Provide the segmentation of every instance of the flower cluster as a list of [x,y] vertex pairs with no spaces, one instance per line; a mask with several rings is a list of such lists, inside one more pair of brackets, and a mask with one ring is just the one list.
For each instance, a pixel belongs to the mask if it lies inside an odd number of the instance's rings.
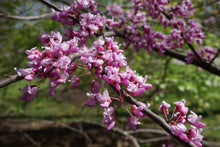
[[[90,71],[94,68],[96,76],[99,80],[103,78],[106,83],[113,86],[120,93],[123,86],[127,87],[126,89],[127,93],[132,94],[130,95],[137,96],[143,94],[147,90],[151,88],[151,84],[146,83],[147,76],[143,77],[137,74],[135,71],[131,70],[127,64],[125,56],[123,54],[123,50],[120,50],[117,42],[114,42],[113,38],[108,37],[104,40],[100,39],[93,43],[94,50],[93,48],[90,52],[86,47],[79,51],[81,56],[80,59],[86,66]],[[105,108],[103,113],[104,117],[104,123],[108,124],[108,129],[110,129],[115,125],[114,118],[114,112],[119,105],[124,105],[127,109],[127,106],[125,106],[124,97],[123,95],[120,95],[120,98],[114,98],[110,97],[108,91],[105,90],[102,95],[100,92],[103,85],[97,80],[93,80],[91,86],[91,93],[87,93],[89,100],[84,104],[90,107],[94,106],[99,103],[102,108]],[[133,115],[128,111],[130,113],[129,122],[131,128],[135,131],[135,125],[139,124],[138,121],[140,118],[145,116],[140,111],[145,107],[149,107],[143,103],[143,106],[139,108],[134,108],[134,106],[131,106],[132,108]],[[119,101],[118,105],[113,110],[113,107],[109,107],[113,99]],[[126,71],[122,70],[122,67],[126,67]],[[136,116],[139,117],[137,120]]]
[[[217,50],[212,48],[208,46],[207,46],[205,47],[203,48],[205,49],[200,49],[198,52],[198,54],[201,58],[206,60],[208,61],[212,61],[217,53],[218,53]],[[188,56],[186,58],[186,64],[189,64],[196,60],[198,60],[197,56],[191,51],[188,51]]]
[[52,9],[54,16],[53,14],[52,19],[60,22],[64,25],[75,25],[77,22],[77,18],[79,18],[79,14],[84,10],[89,10],[94,13],[98,13],[100,11],[96,8],[96,4],[94,0],[76,0],[78,1],[73,1],[73,4],[70,6],[65,6],[61,7],[61,9],[62,11],[60,12],[53,9]]
[[76,2],[75,0],[71,6],[65,6],[61,8],[62,10],[61,12],[53,10],[53,14],[52,19],[60,22],[63,24],[75,26],[73,30],[69,30],[64,34],[68,39],[69,40],[73,39],[74,37],[78,37],[79,41],[79,46],[83,46],[86,42],[89,35],[94,35],[94,33],[99,32],[97,31],[102,32],[103,28],[104,30],[106,20],[105,17],[101,17],[97,8],[97,3],[93,0],[77,0]]
[[[188,19],[188,17],[193,15],[195,11],[192,4],[191,0],[183,0],[181,4],[169,6],[170,1],[166,0],[147,0],[149,1],[133,0],[134,8],[134,14],[129,11],[124,11],[118,4],[114,4],[115,7],[106,6],[107,10],[112,17],[114,17],[116,22],[118,22],[118,26],[125,31],[126,47],[127,48],[132,44],[135,50],[138,51],[142,48],[149,50],[147,51],[157,50],[161,56],[166,50],[171,49],[182,48],[184,43],[184,42],[188,44],[195,42],[200,45],[202,45],[202,42],[205,37],[203,33],[199,24],[192,19]],[[148,13],[151,18],[155,19],[159,19],[161,24],[166,28],[167,26],[171,27],[170,34],[163,34],[162,32],[156,31],[148,24],[147,13],[141,12],[147,8],[148,9]],[[191,60],[197,60],[196,56],[193,52],[189,50],[187,56],[186,64],[191,63]],[[204,60],[212,60],[214,53],[205,53]],[[187,17],[188,21],[186,23],[185,20]],[[114,27],[110,29],[114,30]],[[199,52],[198,54],[204,54]]]
[[[186,101],[183,99],[180,101],[174,102],[175,106],[175,107],[172,114],[171,119],[168,119],[169,111],[168,109],[171,105],[167,103],[164,100],[158,109],[162,111],[164,114],[166,118],[166,120],[169,124],[171,127],[171,132],[175,135],[180,137],[183,141],[187,142],[192,141],[195,145],[200,147],[202,146],[201,141],[203,140],[203,136],[201,135],[202,131],[205,126],[205,124],[199,121],[203,117],[200,115],[198,116],[197,114],[192,111],[190,111],[191,115],[190,113],[187,117],[188,110],[188,107],[185,106]],[[187,129],[185,125],[188,123],[190,126],[191,124],[191,128]]]
[[[137,108],[137,107],[127,105],[124,100],[124,96],[121,94],[121,90],[126,89],[126,92],[134,96],[140,95],[150,88],[151,88],[151,84],[146,83],[147,76],[143,77],[137,74],[136,71],[131,70],[127,64],[126,59],[118,43],[114,41],[114,37],[108,37],[104,39],[98,39],[89,49],[85,44],[83,47],[79,47],[79,38],[75,37],[71,40],[63,41],[60,33],[51,32],[50,34],[43,33],[39,39],[44,46],[42,47],[42,51],[35,48],[25,51],[30,61],[27,66],[31,67],[26,69],[22,68],[17,70],[18,74],[25,77],[28,81],[32,80],[36,77],[40,79],[35,85],[27,85],[22,89],[19,90],[25,93],[21,99],[29,101],[33,100],[42,84],[48,79],[49,80],[50,94],[54,96],[54,88],[57,88],[61,84],[67,82],[72,83],[72,88],[78,87],[80,82],[80,77],[87,73],[91,73],[91,80],[90,93],[86,93],[89,99],[84,105],[91,107],[100,104],[100,107],[104,108],[104,123],[108,124],[108,129],[111,129],[114,125],[114,113],[119,105],[123,105],[130,114],[129,121],[131,128],[135,131],[135,125],[139,124],[138,121],[141,117],[146,117],[140,112],[144,107],[148,107],[148,105],[143,104],[143,106]],[[120,98],[116,98],[110,97],[108,91],[103,89],[102,81],[114,87],[120,94]],[[113,99],[118,101],[118,105],[114,108],[110,106]],[[79,68],[85,72],[79,75],[74,72]],[[71,58],[75,56],[79,56],[79,63]],[[131,107],[132,111],[134,115],[130,113],[127,107]]]
[[64,42],[62,42],[62,35],[59,33],[51,32],[51,34],[44,34],[44,32],[40,38],[39,36],[39,40],[46,46],[42,47],[45,50],[41,51],[36,48],[32,48],[31,50],[26,50],[26,54],[28,55],[28,59],[32,61],[28,62],[28,64],[29,68],[25,69],[21,68],[22,69],[17,70],[18,74],[22,76],[25,76],[25,79],[29,81],[34,79],[34,77],[41,78],[41,80],[34,86],[36,87],[40,87],[43,82],[47,79],[49,79],[50,94],[54,96],[54,88],[58,87],[61,83],[65,83],[68,78],[76,69],[75,62],[71,61],[70,54],[78,52],[79,48],[77,47],[78,42],[77,38]]

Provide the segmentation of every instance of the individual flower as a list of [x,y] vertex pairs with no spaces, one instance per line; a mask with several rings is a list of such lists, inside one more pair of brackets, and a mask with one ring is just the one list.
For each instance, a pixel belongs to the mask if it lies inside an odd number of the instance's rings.
[[104,94],[100,97],[99,97],[98,101],[99,99],[100,105],[101,107],[105,108],[109,107],[110,102],[111,104],[111,99],[107,90],[106,90],[102,93]]
[[102,122],[106,124],[107,124],[107,130],[111,130],[114,126],[115,125],[115,121],[114,118],[115,120],[114,112],[114,108],[112,107],[108,107],[110,108],[105,108],[103,113],[104,119]]
[[24,92],[24,96],[23,94],[22,98],[24,100],[30,101],[33,100],[35,96],[36,96],[38,92],[38,88],[35,86],[26,85],[23,89],[21,89],[19,88],[20,91]]
[[78,87],[80,82],[80,80],[78,76],[76,75],[74,75],[69,82],[72,82],[73,84],[71,88],[74,89]]
[[138,107],[136,105],[132,105],[131,107],[131,111],[136,115],[134,116],[141,117],[146,117],[146,115],[145,114],[141,112],[144,108],[146,108],[150,107],[150,106],[149,102],[148,104],[140,103],[142,105]]
[[167,116],[169,113],[168,109],[170,106],[170,104],[166,103],[168,102],[162,101],[161,105],[159,106],[158,110],[160,110]]
[[185,107],[185,103],[186,103],[184,99],[183,99],[180,101],[174,102],[175,105],[176,103],[176,111],[180,112],[181,115],[184,116],[188,113],[188,109],[189,108]]
[[134,115],[130,116],[128,119],[130,128],[134,131],[136,131],[136,125],[139,125],[140,123]]
[[173,125],[171,126],[171,130],[172,134],[173,134],[177,136],[181,135],[183,133],[187,130],[184,124],[180,123],[177,123],[179,124]]
[[192,111],[190,111],[191,113],[192,114],[188,115],[187,119],[189,123],[198,128],[202,128],[206,126],[204,123],[200,122],[199,122],[202,117],[201,115],[198,116],[197,114]]

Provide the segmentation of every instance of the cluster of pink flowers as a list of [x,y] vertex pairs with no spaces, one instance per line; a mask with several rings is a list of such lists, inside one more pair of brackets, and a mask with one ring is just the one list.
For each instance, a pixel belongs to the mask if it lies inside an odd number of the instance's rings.
[[[186,23],[185,21],[188,17],[193,15],[195,11],[192,4],[191,0],[183,0],[181,4],[169,6],[170,1],[166,0],[143,0],[145,1],[138,0],[134,0],[134,14],[129,11],[125,11],[118,5],[114,4],[115,7],[107,7],[107,11],[114,17],[116,22],[118,22],[118,26],[115,26],[115,31],[119,25],[120,29],[125,29],[126,49],[132,44],[135,50],[138,51],[142,48],[146,49],[149,51],[156,49],[161,56],[166,50],[171,49],[182,48],[184,43],[185,42],[189,44],[195,42],[200,45],[202,45],[202,42],[205,37],[203,33],[199,24],[192,19],[189,19]],[[170,34],[164,34],[158,31],[154,31],[152,27],[147,23],[147,17],[146,13],[141,11],[146,9],[147,6],[149,15],[153,19],[159,18],[162,25],[166,28],[167,26],[171,27]],[[190,59],[195,56],[193,52],[189,50],[187,56],[186,62],[188,65]],[[214,52],[210,54],[203,58],[209,60],[210,60],[214,54]],[[197,60],[197,58],[193,58],[193,60]],[[114,30],[114,27],[110,29]]]
[[[204,48],[204,49],[199,50],[198,55],[203,59],[208,61],[212,61],[215,56],[218,52],[217,49],[214,49],[208,46],[207,46],[205,47]],[[198,60],[197,56],[191,51],[189,49],[188,54],[188,55],[186,59],[186,64],[189,64],[196,60]]]
[[39,40],[46,46],[42,47],[43,51],[38,50],[37,48],[33,48],[30,50],[26,50],[26,54],[28,55],[28,59],[32,61],[28,62],[28,64],[29,68],[26,69],[22,68],[17,70],[18,74],[22,76],[25,76],[25,79],[29,81],[34,79],[34,77],[41,78],[41,80],[37,84],[32,86],[39,87],[40,87],[45,80],[49,79],[50,94],[54,96],[54,88],[58,87],[61,83],[65,83],[68,78],[76,69],[76,67],[75,62],[71,61],[70,54],[78,52],[79,48],[77,47],[78,42],[77,38],[64,42],[62,42],[62,35],[59,33],[51,32],[51,34],[45,34],[43,33]]
[[[30,81],[36,77],[40,79],[35,85],[27,85],[20,91],[25,92],[21,99],[30,101],[33,100],[42,84],[48,79],[49,80],[50,94],[54,96],[54,88],[57,88],[59,85],[68,81],[72,83],[72,88],[77,88],[80,82],[80,77],[87,73],[91,73],[92,81],[90,89],[91,93],[86,93],[89,99],[84,105],[92,107],[99,103],[100,103],[100,107],[104,108],[104,123],[108,124],[108,129],[111,129],[114,125],[114,112],[119,105],[123,105],[130,114],[129,120],[131,128],[135,130],[135,125],[140,124],[136,120],[136,116],[140,118],[145,116],[140,112],[143,108],[136,108],[136,107],[127,105],[124,101],[124,96],[120,95],[120,98],[114,98],[110,97],[108,91],[103,89],[103,85],[100,80],[102,80],[116,88],[119,94],[124,86],[128,94],[135,96],[140,95],[150,88],[151,88],[151,84],[146,83],[147,76],[143,77],[139,75],[134,71],[129,68],[123,54],[123,50],[119,49],[120,45],[116,42],[114,42],[114,37],[108,37],[104,39],[99,39],[89,48],[85,45],[79,48],[79,42],[77,37],[67,41],[63,41],[60,33],[51,32],[50,34],[43,33],[39,39],[45,46],[42,47],[42,51],[35,48],[26,51],[29,60],[28,65],[31,68],[23,69],[25,68],[16,69],[20,76],[24,76],[26,80]],[[117,106],[114,108],[110,107],[112,99],[119,101]],[[71,55],[78,55],[80,62],[72,61]],[[83,69],[85,72],[79,75],[74,74],[78,68]],[[129,112],[127,107],[132,107],[133,115]],[[126,70],[122,70],[123,66]],[[99,93],[103,90],[103,94]]]
[[[163,101],[158,109],[162,111],[164,113],[166,120],[169,124],[171,127],[171,132],[175,135],[180,137],[183,141],[187,142],[192,141],[195,145],[200,147],[202,146],[201,141],[203,140],[203,136],[201,135],[202,131],[205,126],[205,124],[199,121],[203,117],[200,115],[198,116],[197,114],[192,111],[190,111],[191,115],[190,113],[187,117],[188,110],[188,107],[185,106],[186,103],[184,99],[183,99],[180,101],[174,102],[175,106],[172,113],[171,119],[168,118],[169,112],[168,107],[172,106],[164,101]],[[187,129],[186,127],[186,123],[187,124],[191,125],[191,128]]]
[[86,42],[89,35],[94,35],[94,33],[99,32],[101,33],[105,27],[106,19],[105,17],[101,17],[100,13],[94,0],[78,0],[72,2],[74,3],[70,6],[63,6],[61,12],[53,10],[53,14],[52,19],[60,22],[63,24],[75,26],[74,29],[66,31],[66,33],[64,34],[67,38],[69,40],[75,37],[78,37],[80,47],[84,45]]
[[[127,93],[132,94],[130,95],[137,96],[143,94],[147,90],[151,88],[151,84],[146,83],[147,76],[143,77],[139,75],[134,71],[130,69],[125,60],[126,59],[123,54],[123,50],[120,50],[117,42],[114,42],[113,38],[108,37],[104,40],[100,39],[93,43],[94,50],[93,48],[90,52],[86,47],[79,51],[81,56],[80,59],[86,66],[90,72],[94,67],[95,73],[98,79],[102,79],[103,78],[106,83],[115,87],[120,94],[123,84],[126,88]],[[91,85],[91,93],[87,93],[89,100],[84,104],[90,107],[95,106],[98,102],[102,108],[105,108],[103,114],[105,119],[103,122],[109,126],[106,128],[110,129],[114,126],[115,122],[114,121],[114,110],[116,110],[119,105],[123,105],[127,109],[130,114],[129,121],[130,127],[135,131],[135,125],[139,124],[135,116],[130,113],[125,104],[123,95],[120,95],[120,98],[114,98],[110,97],[108,91],[105,90],[101,95],[100,90],[103,86],[100,81],[94,80]],[[137,112],[143,109],[139,108],[133,108],[132,110],[137,117],[142,117],[145,115],[141,115]],[[109,107],[112,101],[112,99],[120,102],[118,104],[115,108]],[[126,67],[125,71],[122,70],[122,67]]]
[[54,14],[52,17],[52,19],[60,22],[64,25],[75,25],[77,22],[78,24],[77,19],[81,13],[81,12],[85,10],[89,10],[94,13],[98,13],[100,11],[95,7],[97,6],[94,0],[76,0],[78,1],[73,1],[73,4],[70,6],[65,6],[61,7],[61,9],[62,11],[60,12],[53,9],[52,10]]
[[212,16],[212,17],[209,18],[205,20],[204,21],[205,24],[208,25],[212,26],[216,24],[216,18]]

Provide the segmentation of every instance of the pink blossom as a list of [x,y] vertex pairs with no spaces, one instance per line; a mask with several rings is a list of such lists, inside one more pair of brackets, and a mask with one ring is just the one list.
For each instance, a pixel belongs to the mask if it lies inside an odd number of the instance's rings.
[[112,107],[108,107],[110,108],[105,108],[103,113],[104,119],[102,122],[106,124],[107,124],[107,130],[110,130],[114,127],[115,123],[114,118],[115,120],[114,112],[114,108]]
[[200,122],[199,122],[202,117],[201,115],[198,116],[197,114],[192,111],[190,111],[191,113],[192,114],[188,116],[187,119],[189,122],[189,123],[198,128],[202,128],[206,126],[204,123]]
[[184,116],[188,113],[188,109],[189,108],[185,107],[185,101],[183,98],[181,101],[175,102],[173,103],[176,104],[176,111],[180,112],[181,115]]
[[74,89],[78,87],[80,82],[80,80],[78,76],[76,75],[74,75],[69,82],[72,82],[73,84],[71,88]]
[[24,76],[25,80],[30,81],[32,81],[34,79],[35,73],[33,69],[32,68],[28,68],[24,69],[25,68],[19,68],[21,69],[14,68],[17,72],[19,76]]
[[141,112],[144,108],[149,108],[150,106],[149,102],[148,104],[143,103],[139,103],[142,105],[138,107],[136,105],[132,105],[131,107],[131,111],[138,117],[146,117],[146,115],[145,114]]
[[22,98],[24,100],[30,101],[33,100],[35,96],[36,96],[38,92],[38,88],[34,86],[27,85],[22,89],[19,88],[20,91],[24,92],[24,96],[23,94]]
[[139,125],[140,123],[135,116],[133,116],[133,115],[128,118],[130,128],[134,131],[136,130],[136,125]]
[[107,90],[106,90],[102,93],[104,94],[100,97],[98,97],[98,101],[100,102],[100,106],[104,108],[106,108],[110,106],[108,105],[112,102],[111,101],[109,94]]
[[90,90],[92,93],[99,93],[99,90],[102,86],[103,88],[103,84],[99,81],[95,80],[93,80],[90,87],[91,87]]
[[183,133],[187,130],[184,124],[180,123],[177,123],[179,124],[173,125],[171,126],[171,130],[172,134],[173,134],[177,136],[181,135]]
[[169,104],[164,101],[163,100],[161,104],[158,109],[159,110],[160,110],[167,116],[169,113],[168,109],[170,106],[170,104]]

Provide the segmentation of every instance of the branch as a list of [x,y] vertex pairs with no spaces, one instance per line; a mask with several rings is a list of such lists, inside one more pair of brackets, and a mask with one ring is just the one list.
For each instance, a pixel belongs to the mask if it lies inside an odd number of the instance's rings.
[[59,8],[59,7],[52,3],[48,1],[44,0],[38,0],[40,1],[49,7],[54,9],[54,10],[62,12],[61,11],[63,10]]
[[212,64],[214,61],[218,56],[220,52],[220,50],[219,48],[216,54],[212,60],[211,60],[209,64]]
[[63,123],[58,124],[62,127],[66,128],[74,132],[76,132],[83,135],[88,143],[91,143],[92,142],[91,138],[86,134],[88,133],[86,133],[82,130],[77,129],[70,126],[70,125]]
[[0,88],[5,87],[13,83],[21,80],[25,78],[24,77],[17,75],[10,75],[6,76],[6,78],[2,80],[0,80]]
[[26,139],[27,138],[34,146],[39,147],[41,147],[41,145],[36,142],[31,136],[26,133],[22,133]]
[[[192,44],[188,43],[185,38],[184,38],[182,33],[181,32],[181,36],[184,41],[192,51],[198,59],[202,62],[206,63],[196,51]],[[166,12],[161,11],[161,12],[170,22],[171,18]],[[176,29],[180,29],[176,26],[175,27]]]
[[185,38],[181,35],[184,41],[192,51],[198,59],[202,62],[206,63],[202,58],[196,51],[192,44],[188,43]]
[[[171,132],[170,127],[164,119],[156,114],[150,110],[146,108],[145,107],[142,111],[142,113],[144,113],[146,115],[161,127],[174,138],[180,142],[182,144],[188,147],[197,147],[191,142],[187,143],[182,140],[177,136],[176,136]],[[126,93],[122,90],[120,91],[125,97],[125,101],[133,105],[135,105],[139,107],[140,106],[142,106],[141,103],[128,94]],[[116,89],[115,87],[111,86],[115,91],[119,94],[119,93]]]
[[155,134],[166,135],[167,133],[165,131],[157,129],[138,129],[135,131],[130,131],[132,130],[126,131],[126,132],[130,134],[143,133],[151,133]]
[[[198,60],[194,60],[191,64],[195,65],[202,68],[207,71],[218,76],[220,76],[220,70],[219,68],[214,66],[211,64],[204,62],[202,62]],[[186,57],[188,56],[180,54],[179,53],[168,50],[167,49],[164,53],[164,54],[179,60],[185,62],[186,62]],[[153,50],[157,51],[157,49],[155,49]]]
[[[129,137],[129,140],[131,140],[135,147],[140,147],[139,143],[138,142],[137,138],[132,135],[131,136],[128,132],[121,129],[117,127],[115,127],[110,130],[113,131],[122,135],[126,137]],[[95,122],[84,121],[82,122],[80,121],[77,123],[88,124],[91,126],[91,125],[95,125],[106,129],[106,126],[103,124],[102,124]]]
[[71,5],[71,3],[67,1],[63,0],[53,0],[51,1],[56,1],[57,3],[57,1],[67,5]]
[[[59,7],[52,3],[48,1],[44,0],[38,0],[40,1],[49,7],[52,8],[57,11],[61,12],[63,10],[59,8]],[[73,19],[74,21],[78,22],[78,20],[74,17],[71,15],[69,15],[69,18]]]
[[140,143],[145,143],[156,142],[163,141],[167,140],[167,137],[154,137],[156,138],[144,139],[138,139]]
[[23,20],[34,20],[47,18],[51,17],[52,14],[51,13],[47,13],[37,16],[27,16],[13,15],[6,14],[0,13],[0,17],[2,17],[10,19]]

